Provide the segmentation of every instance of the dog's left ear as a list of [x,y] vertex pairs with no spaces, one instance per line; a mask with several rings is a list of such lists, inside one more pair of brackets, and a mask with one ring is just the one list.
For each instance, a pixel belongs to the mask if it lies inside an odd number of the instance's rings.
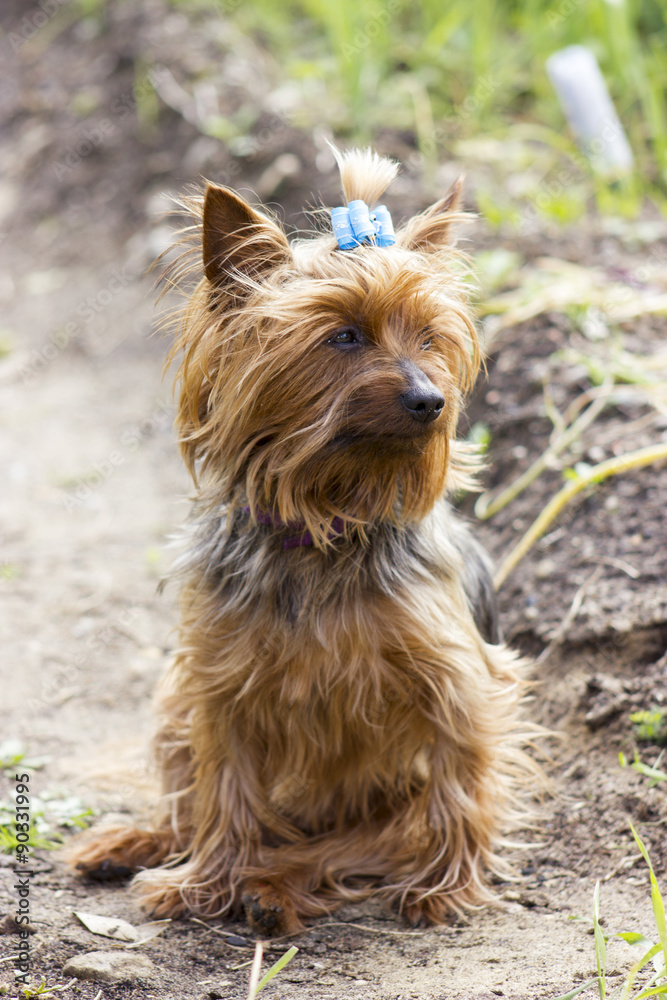
[[271,220],[254,209],[238,195],[230,189],[209,184],[205,192],[202,225],[202,250],[204,270],[209,282],[218,286],[232,284],[240,273],[256,278],[285,262],[290,256],[289,244],[283,230]]
[[450,188],[444,197],[422,213],[412,219],[401,229],[397,235],[399,243],[408,249],[422,251],[437,250],[451,242],[451,228],[453,223],[457,221],[457,216],[461,203],[461,198],[463,183],[463,177],[459,177]]

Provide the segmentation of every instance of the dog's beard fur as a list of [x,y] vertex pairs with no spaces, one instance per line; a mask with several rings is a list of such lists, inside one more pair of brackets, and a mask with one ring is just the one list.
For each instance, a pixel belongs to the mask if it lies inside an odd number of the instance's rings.
[[[516,792],[529,768],[516,722],[524,665],[502,646],[485,643],[477,627],[494,619],[487,569],[478,548],[441,498],[468,481],[474,463],[454,439],[461,400],[478,373],[479,350],[449,236],[460,193],[456,185],[440,203],[399,230],[396,246],[340,252],[329,235],[289,244],[281,228],[229,191],[209,186],[204,200],[188,200],[205,274],[183,312],[174,353],[180,357],[178,426],[182,451],[197,485],[191,544],[184,561],[182,644],[162,693],[163,724],[158,744],[166,791],[161,819],[151,834],[125,828],[99,834],[76,851],[79,868],[148,866],[136,882],[155,913],[223,914],[244,905],[252,923],[262,931],[286,930],[342,901],[378,892],[412,917],[440,921],[449,913],[491,899],[484,872],[509,873],[496,851],[505,828],[522,820]],[[346,199],[377,200],[396,169],[368,152],[340,158]],[[416,421],[400,398],[415,377],[427,380],[445,400],[437,420]],[[282,543],[296,525],[312,542],[285,553]],[[359,340],[353,345],[333,341],[341,329]]]

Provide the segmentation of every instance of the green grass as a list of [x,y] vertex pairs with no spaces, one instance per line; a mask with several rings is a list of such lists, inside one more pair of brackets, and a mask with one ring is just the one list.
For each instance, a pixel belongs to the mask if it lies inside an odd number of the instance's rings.
[[[64,839],[60,829],[82,829],[88,826],[94,817],[93,809],[86,808],[78,797],[66,797],[56,794],[44,794],[39,798],[31,792],[29,806],[20,807],[30,811],[30,827],[26,846],[35,849],[55,849],[62,846]],[[46,759],[31,758],[26,755],[20,741],[8,739],[0,743],[0,769],[13,782],[16,769],[31,771],[41,769]],[[0,853],[13,854],[19,845],[16,835],[16,801],[2,800],[0,804]]]
[[[651,184],[664,186],[667,179],[667,53],[664,5],[658,0],[625,0],[617,4],[603,0],[509,0],[505,4],[489,0],[451,0],[446,4],[430,0],[414,6],[405,0],[342,0],[334,5],[323,0],[291,0],[278,6],[269,0],[257,0],[252,4],[230,4],[225,14],[239,30],[275,58],[283,78],[301,89],[303,123],[327,125],[350,141],[373,140],[386,128],[411,131],[428,162],[456,139],[468,136],[504,135],[511,126],[520,125],[524,135],[562,152],[574,150],[563,137],[563,117],[546,74],[544,61],[557,49],[575,43],[588,45],[596,54],[638,160],[638,174]],[[567,218],[572,211],[572,199],[563,191],[552,196],[549,211]],[[180,0],[180,5],[194,7],[193,0]]]
[[[16,996],[22,1000],[33,1000],[38,997],[42,1000],[52,1000],[56,995],[65,993],[76,981],[71,979],[69,983],[56,983],[49,984],[43,976],[38,984],[36,981],[29,985],[15,987],[17,990]],[[7,987],[0,987],[0,996],[9,991]]]
[[[36,849],[56,849],[62,846],[64,838],[59,828],[85,829],[94,817],[93,811],[85,807],[78,798],[52,798],[47,800],[31,796],[30,809],[30,829],[26,843],[28,847]],[[14,853],[18,845],[15,828],[15,803],[5,800],[0,802],[0,853]]]
[[630,766],[643,776],[649,779],[649,787],[653,787],[667,780],[667,772],[663,770],[659,767],[665,750],[661,752],[653,765],[649,765],[643,762],[636,752],[633,760],[630,765],[624,753],[619,753],[619,761],[622,767]]
[[[649,997],[667,994],[667,924],[664,902],[647,849],[632,824],[630,824],[633,836],[649,871],[651,891],[651,903],[656,929],[657,942],[652,940],[639,933],[633,931],[604,935],[600,921],[600,882],[596,883],[593,902],[593,926],[597,975],[583,984],[559,996],[554,1000],[571,1000],[596,988],[600,1000],[642,1000]],[[614,937],[621,939],[632,947],[640,950],[640,956],[630,967],[623,983],[609,990],[606,972],[607,962],[607,942]],[[636,985],[637,977],[643,972],[645,977],[640,987]]]
[[292,959],[299,951],[298,947],[293,946],[286,951],[269,969],[260,980],[260,976],[263,953],[263,946],[261,941],[257,941],[255,951],[250,977],[248,993],[248,1000],[254,1000],[257,995]]
[[654,743],[661,745],[667,744],[667,712],[662,709],[654,709],[650,710],[639,710],[632,713],[629,718],[633,722],[635,737],[640,741]]

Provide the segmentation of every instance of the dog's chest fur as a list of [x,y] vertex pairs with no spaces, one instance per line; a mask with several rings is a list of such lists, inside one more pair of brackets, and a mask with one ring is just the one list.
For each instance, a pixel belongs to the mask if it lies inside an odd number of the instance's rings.
[[[382,526],[370,532],[366,545],[348,538],[337,539],[328,554],[311,547],[282,552],[282,534],[270,526],[252,523],[246,513],[207,515],[195,528],[195,542],[181,568],[197,585],[185,591],[210,633],[211,655],[205,668],[193,665],[193,682],[225,707],[226,727],[240,735],[239,758],[245,754],[243,733],[255,744],[259,733],[266,754],[262,767],[275,804],[285,812],[308,817],[308,798],[323,773],[328,774],[332,820],[344,785],[345,813],[382,808],[383,800],[412,795],[425,778],[424,754],[431,741],[431,716],[450,676],[453,689],[463,668],[469,671],[468,685],[482,684],[479,649],[471,650],[472,612],[461,579],[470,537],[444,502],[417,528]],[[320,787],[317,823],[323,817]]]

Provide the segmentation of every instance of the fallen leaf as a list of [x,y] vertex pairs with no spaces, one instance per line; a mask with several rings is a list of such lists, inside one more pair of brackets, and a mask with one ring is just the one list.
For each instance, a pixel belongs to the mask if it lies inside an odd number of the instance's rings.
[[138,930],[132,925],[121,918],[110,917],[78,911],[74,911],[74,915],[91,933],[114,939],[133,943],[138,942]]
[[171,919],[163,919],[145,923],[137,926],[135,930],[138,938],[127,947],[135,948],[156,937],[164,931],[167,926],[171,923]]

